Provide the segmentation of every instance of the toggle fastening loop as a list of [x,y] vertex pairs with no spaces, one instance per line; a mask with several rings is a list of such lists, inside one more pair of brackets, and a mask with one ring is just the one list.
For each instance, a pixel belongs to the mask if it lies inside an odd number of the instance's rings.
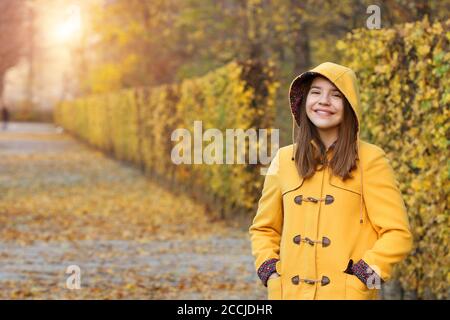
[[293,237],[293,242],[297,244],[300,244],[300,242],[304,242],[310,244],[310,245],[314,245],[316,243],[321,243],[322,245],[322,247],[328,247],[331,243],[330,239],[326,237],[322,237],[322,240],[313,240],[307,237],[302,238],[301,235],[297,235]]
[[315,245],[313,244],[317,242],[317,241],[310,239],[307,237],[306,237],[302,240],[305,242],[306,242],[311,245]]
[[294,198],[294,202],[299,205],[301,205],[303,201],[307,202],[311,202],[316,203],[320,201],[324,201],[326,205],[330,204],[334,202],[334,197],[331,195],[326,195],[325,198],[320,198],[318,199],[314,197],[309,196],[309,197],[304,198],[303,195],[299,195]]
[[316,283],[320,282],[321,286],[325,286],[330,283],[330,279],[326,276],[322,276],[322,278],[320,279],[315,280],[313,279],[302,279],[297,275],[293,277],[292,276],[291,280],[294,285],[298,285],[301,282],[303,282],[307,284],[313,285]]

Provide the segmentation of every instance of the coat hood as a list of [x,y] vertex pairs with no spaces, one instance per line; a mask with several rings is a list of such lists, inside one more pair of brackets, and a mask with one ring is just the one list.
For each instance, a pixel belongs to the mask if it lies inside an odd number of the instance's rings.
[[[301,126],[299,114],[300,116],[299,110],[296,110],[295,103],[299,98],[302,99],[307,98],[301,96],[301,88],[306,85],[307,80],[318,75],[325,77],[335,85],[347,99],[356,116],[357,122],[357,147],[358,159],[360,156],[360,141],[359,137],[360,133],[361,114],[362,110],[361,106],[359,88],[357,78],[355,72],[350,68],[330,62],[324,62],[316,67],[297,76],[292,82],[289,89],[289,102],[293,121],[292,126],[292,140],[293,144],[292,161],[295,161],[295,139],[294,135],[295,125]],[[360,222],[362,223],[362,219],[363,192],[361,191],[361,207]],[[363,185],[361,161],[359,161],[361,184],[361,190]]]
[[358,137],[359,135],[359,127],[361,116],[361,107],[359,90],[356,75],[352,69],[341,65],[329,62],[325,62],[312,69],[301,74],[292,81],[289,91],[289,97],[291,112],[298,126],[300,125],[299,120],[299,112],[294,107],[294,103],[300,95],[300,88],[305,85],[306,80],[317,75],[320,75],[326,78],[334,84],[344,95],[349,102],[356,115],[358,123]]

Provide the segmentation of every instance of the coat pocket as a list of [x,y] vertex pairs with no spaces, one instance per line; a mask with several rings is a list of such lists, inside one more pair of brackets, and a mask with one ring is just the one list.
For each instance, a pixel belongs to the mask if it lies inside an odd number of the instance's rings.
[[274,278],[268,280],[267,284],[268,292],[268,300],[281,300],[282,298],[282,293],[281,276]]
[[375,295],[377,290],[372,290],[367,287],[361,280],[354,275],[348,274],[346,274],[346,299],[351,300],[368,300],[373,299]]

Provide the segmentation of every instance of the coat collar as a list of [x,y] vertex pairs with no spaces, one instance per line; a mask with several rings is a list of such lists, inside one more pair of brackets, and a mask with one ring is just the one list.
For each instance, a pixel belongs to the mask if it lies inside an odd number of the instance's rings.
[[[334,149],[335,145],[336,147],[337,140],[337,138],[328,148],[326,151],[327,153],[330,150]],[[314,140],[315,139],[311,139],[310,142],[317,150],[320,150],[320,148]]]

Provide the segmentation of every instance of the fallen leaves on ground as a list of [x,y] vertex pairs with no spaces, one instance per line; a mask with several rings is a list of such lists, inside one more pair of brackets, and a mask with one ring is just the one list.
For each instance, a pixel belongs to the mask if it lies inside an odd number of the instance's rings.
[[[247,232],[244,228],[222,221],[212,221],[206,216],[202,205],[194,202],[187,196],[166,189],[144,177],[139,170],[114,160],[64,134],[51,133],[0,133],[0,257],[1,261],[0,274],[0,299],[265,299],[265,291],[255,276]],[[81,290],[71,290],[66,288],[66,280],[71,275],[64,272],[69,265],[79,265],[81,270]]]

